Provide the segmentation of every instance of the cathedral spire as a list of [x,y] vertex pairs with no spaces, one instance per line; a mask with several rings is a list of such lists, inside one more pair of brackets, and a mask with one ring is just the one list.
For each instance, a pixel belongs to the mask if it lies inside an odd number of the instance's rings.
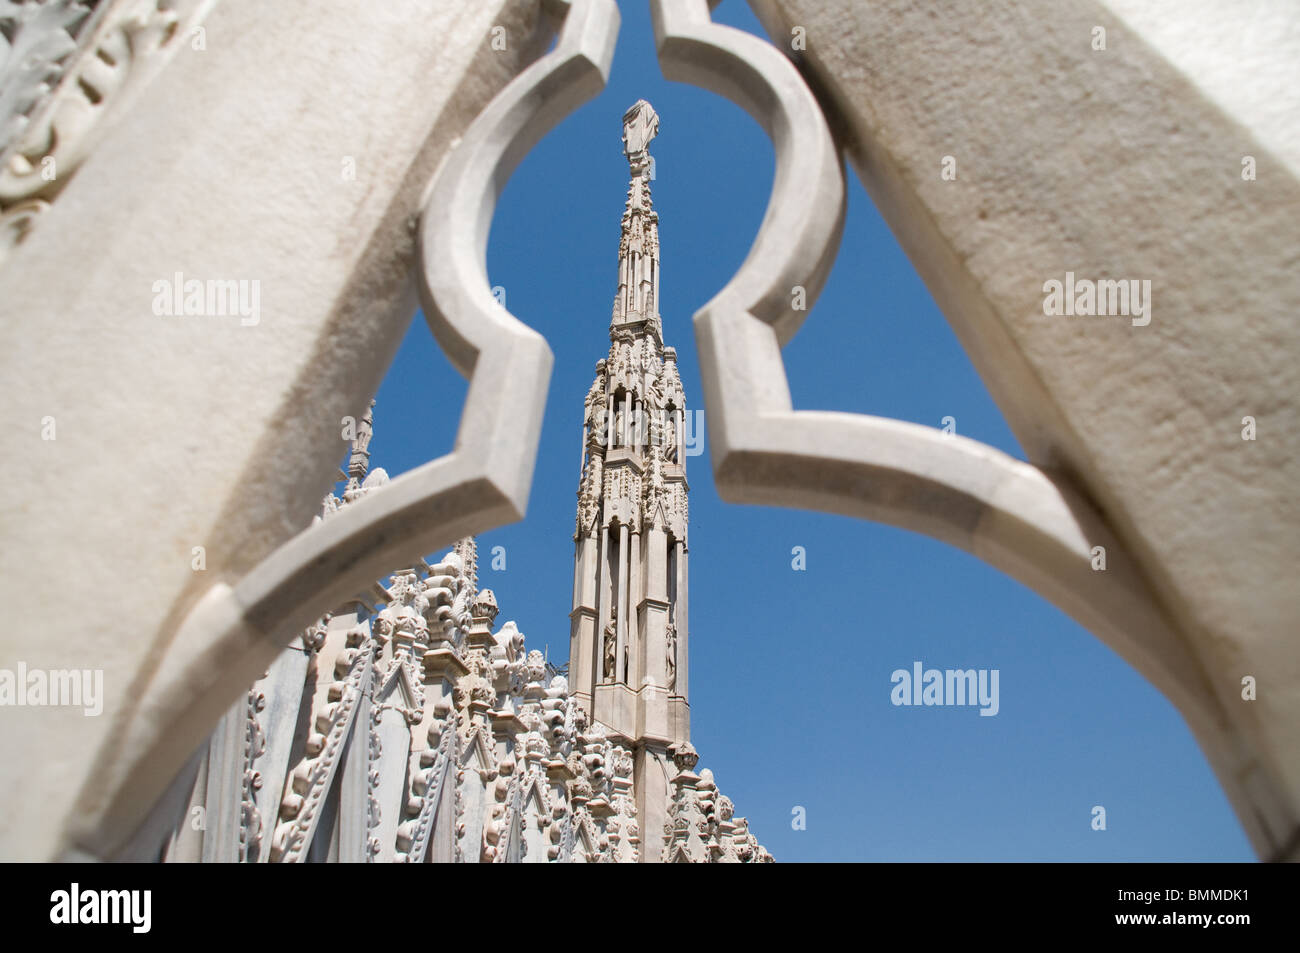
[[687,587],[687,486],[683,443],[685,399],[674,349],[663,344],[659,309],[659,222],[649,197],[652,162],[647,146],[659,131],[659,118],[650,104],[641,99],[623,116],[623,144],[631,175],[620,234],[618,285],[609,332],[610,345],[584,401],[582,459],[575,533],[575,576],[569,670],[571,691],[590,719],[634,752],[638,807],[646,831],[661,831],[668,797],[668,746],[689,741]]

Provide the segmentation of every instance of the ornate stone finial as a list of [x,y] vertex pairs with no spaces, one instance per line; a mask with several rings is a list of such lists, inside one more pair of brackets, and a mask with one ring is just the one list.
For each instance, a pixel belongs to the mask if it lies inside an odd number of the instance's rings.
[[461,539],[454,545],[454,552],[460,557],[463,574],[468,583],[470,594],[477,595],[478,576],[477,572],[478,564],[477,542],[475,537],[469,536]]
[[623,135],[624,153],[632,167],[633,174],[641,174],[648,165],[648,144],[659,132],[659,117],[650,104],[644,99],[639,99],[623,116]]
[[489,626],[493,623],[498,613],[498,605],[491,589],[483,589],[478,592],[473,604],[472,610],[475,620],[486,619]]
[[698,764],[699,758],[697,751],[690,742],[683,742],[670,745],[669,752],[671,757],[679,772],[684,773],[690,772]]

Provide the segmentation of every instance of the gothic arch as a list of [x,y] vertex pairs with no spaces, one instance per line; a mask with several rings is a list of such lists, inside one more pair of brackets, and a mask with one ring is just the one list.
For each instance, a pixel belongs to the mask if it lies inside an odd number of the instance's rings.
[[[773,46],[739,30],[713,23],[708,0],[652,0],[658,53],[665,77],[704,87],[737,103],[755,119],[774,143],[776,176],[768,209],[746,260],[724,288],[694,315],[704,393],[711,429],[711,456],[718,493],[726,501],[806,508],[873,520],[917,531],[966,550],[1028,586],[1062,609],[1122,656],[1171,700],[1187,720],[1260,856],[1279,860],[1295,852],[1299,824],[1267,754],[1226,710],[1201,660],[1191,651],[1139,560],[1070,473],[1019,461],[983,443],[909,423],[870,415],[793,410],[781,352],[808,312],[792,305],[792,291],[802,289],[810,309],[829,274],[844,216],[844,182],[839,153],[818,101],[790,61]],[[1096,546],[1104,547],[1112,572],[1093,572],[1092,557]]]

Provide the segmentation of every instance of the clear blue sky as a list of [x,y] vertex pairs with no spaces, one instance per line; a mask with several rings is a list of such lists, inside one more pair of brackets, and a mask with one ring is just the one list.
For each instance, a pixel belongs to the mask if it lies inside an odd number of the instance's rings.
[[[691,695],[693,742],[752,829],[778,860],[1252,860],[1252,850],[1196,743],[1176,710],[1120,658],[1045,600],[963,552],[915,534],[836,516],[721,503],[715,491],[706,454],[687,461],[691,488]],[[661,307],[666,343],[677,346],[689,405],[702,407],[691,315],[727,282],[744,257],[765,209],[773,174],[773,151],[758,126],[736,107],[706,91],[663,80],[654,56],[647,3],[622,2],[623,24],[608,89],[548,136],[517,170],[498,206],[487,256],[491,281],[506,288],[508,309],[547,338],[556,357],[529,511],[524,522],[480,536],[480,584],[496,591],[503,621],[515,618],[532,648],[548,647],[553,662],[567,657],[582,404],[597,360],[606,354],[627,170],[620,143],[622,112],[638,98],[648,98],[661,116],[653,194],[662,229]],[[785,354],[795,407],[870,412],[934,426],[950,414],[960,432],[1023,458],[1020,448],[927,291],[851,172],[845,237],[829,285]],[[372,462],[395,475],[448,451],[453,441],[466,384],[442,357],[422,317],[417,317],[378,395]],[[1000,713],[986,718],[970,708],[892,706],[890,675],[917,660],[934,667],[1000,670]],[[741,0],[725,0],[714,18],[764,35]],[[498,544],[506,549],[506,571],[491,571],[486,556]],[[1092,806],[1107,809],[1107,831],[1090,829]],[[792,570],[794,546],[807,549],[807,571]],[[793,807],[806,808],[807,830],[792,830]]]

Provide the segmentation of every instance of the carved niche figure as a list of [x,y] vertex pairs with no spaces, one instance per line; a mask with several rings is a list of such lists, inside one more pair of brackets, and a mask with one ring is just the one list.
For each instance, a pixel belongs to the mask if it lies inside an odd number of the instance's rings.
[[598,445],[602,443],[606,425],[605,382],[605,363],[602,359],[596,366],[596,377],[585,399],[585,409],[584,422],[587,429],[589,442]]
[[602,483],[603,463],[600,455],[593,453],[589,458],[579,493],[579,506],[576,532],[580,535],[586,532],[594,532],[594,522],[599,511],[599,497]]
[[376,401],[372,399],[365,413],[357,424],[356,438],[353,443],[354,452],[368,455],[368,448],[374,433],[373,420],[373,409]]
[[666,631],[666,660],[667,686],[670,691],[675,690],[676,684],[677,654],[677,637],[675,623],[669,622]]
[[664,382],[662,376],[655,376],[648,389],[647,401],[652,408],[656,409],[660,409],[664,408],[666,401]]
[[606,623],[604,631],[603,652],[604,663],[603,668],[603,680],[608,681],[613,681],[616,657],[616,630],[612,620]]

